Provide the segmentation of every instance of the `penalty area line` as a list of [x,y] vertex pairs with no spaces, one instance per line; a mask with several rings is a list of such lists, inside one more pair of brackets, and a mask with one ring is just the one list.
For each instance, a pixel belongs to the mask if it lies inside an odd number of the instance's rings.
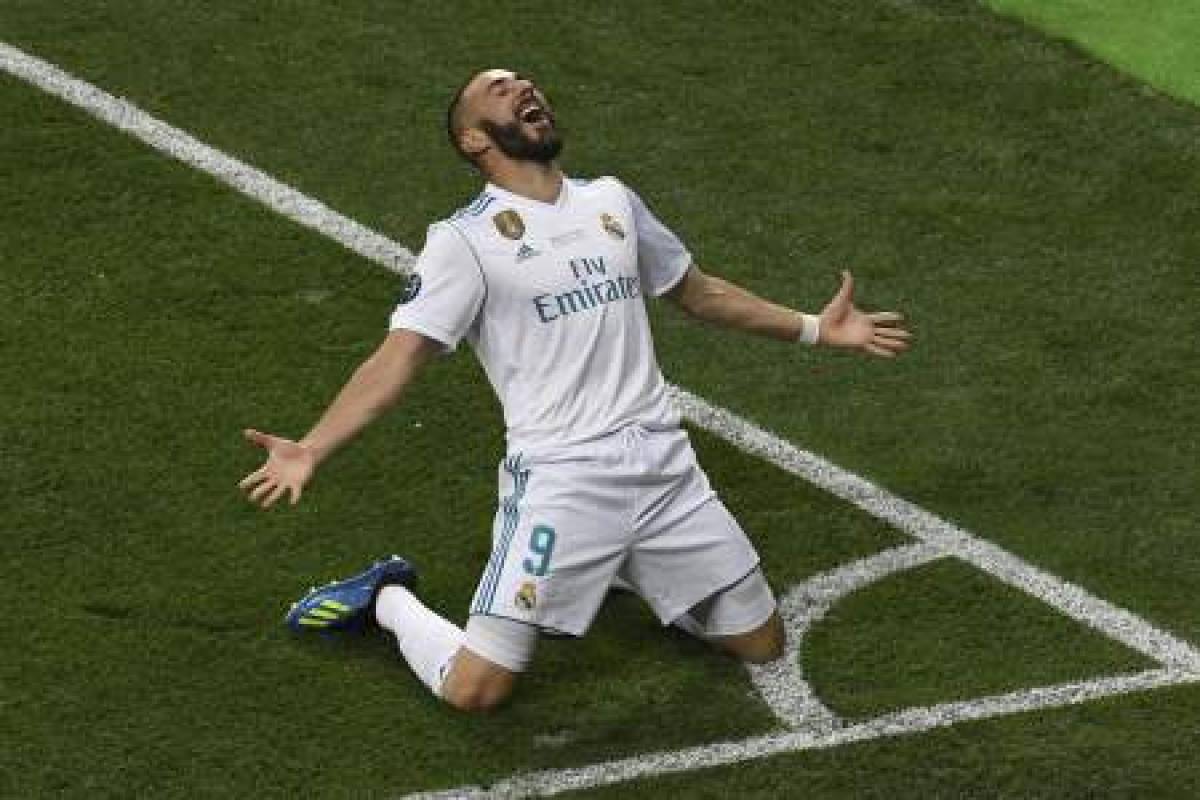
[[452,798],[519,798],[551,795],[713,767],[731,765],[787,753],[824,749],[866,741],[925,732],[967,722],[1039,710],[1055,709],[1125,694],[1199,682],[1200,674],[1173,669],[1158,669],[1138,673],[1030,689],[964,701],[906,709],[825,732],[790,731],[603,762],[582,767],[543,771],[514,776],[486,786],[470,785],[444,790],[406,794],[400,800],[448,800]]
[[0,41],[0,68],[22,80],[81,109],[149,146],[221,181],[240,193],[256,200],[285,217],[320,233],[368,259],[395,272],[402,272],[416,260],[407,248],[337,212],[315,199],[228,154],[209,146],[189,134],[154,117],[123,98],[112,95],[93,85],[72,76],[54,65]]
[[711,404],[697,395],[676,387],[676,400],[686,418],[697,426],[715,434],[749,454],[757,456],[801,478],[949,555],[959,558],[1003,582],[1029,594],[1071,618],[1166,666],[1200,673],[1200,652],[1191,644],[1160,629],[1145,620],[1039,568],[896,495],[879,486],[812,453],[799,448],[730,411]]

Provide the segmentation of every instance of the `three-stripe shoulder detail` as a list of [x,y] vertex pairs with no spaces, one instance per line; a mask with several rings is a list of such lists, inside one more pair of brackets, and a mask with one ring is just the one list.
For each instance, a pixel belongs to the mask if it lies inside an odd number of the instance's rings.
[[484,192],[479,195],[472,203],[456,212],[451,218],[453,220],[460,220],[479,216],[488,208],[495,199],[491,194]]

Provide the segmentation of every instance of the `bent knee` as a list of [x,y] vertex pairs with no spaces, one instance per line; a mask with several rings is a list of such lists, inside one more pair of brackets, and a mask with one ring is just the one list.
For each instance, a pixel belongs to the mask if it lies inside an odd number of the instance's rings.
[[756,664],[766,664],[780,659],[785,654],[785,638],[781,635],[760,642],[756,642],[751,646],[747,647],[737,655],[744,661]]
[[461,711],[473,713],[484,713],[492,710],[502,705],[511,696],[511,687],[500,687],[484,685],[448,686],[443,691],[443,699],[453,707]]
[[759,628],[744,634],[727,638],[721,642],[722,646],[734,656],[749,663],[764,664],[777,660],[785,654],[786,630],[777,611]]
[[491,663],[466,649],[460,652],[441,687],[440,695],[442,699],[458,710],[469,712],[487,712],[501,705],[511,696],[516,680],[516,674]]

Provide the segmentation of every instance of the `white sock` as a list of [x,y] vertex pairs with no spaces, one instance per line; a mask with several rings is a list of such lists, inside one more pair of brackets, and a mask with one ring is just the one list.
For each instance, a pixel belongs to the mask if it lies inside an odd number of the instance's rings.
[[377,598],[374,613],[379,625],[394,634],[402,655],[417,676],[436,696],[440,697],[443,682],[463,639],[463,631],[425,606],[416,596],[405,587],[392,585],[383,587]]

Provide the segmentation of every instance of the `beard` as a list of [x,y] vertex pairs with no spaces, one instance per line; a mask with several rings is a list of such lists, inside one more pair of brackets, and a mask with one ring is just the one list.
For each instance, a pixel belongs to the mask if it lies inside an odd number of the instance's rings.
[[563,147],[563,140],[556,128],[551,127],[544,138],[540,139],[527,136],[520,123],[516,121],[502,125],[489,120],[481,120],[480,126],[502,152],[511,159],[521,161],[531,161],[542,164],[549,164],[557,158]]

